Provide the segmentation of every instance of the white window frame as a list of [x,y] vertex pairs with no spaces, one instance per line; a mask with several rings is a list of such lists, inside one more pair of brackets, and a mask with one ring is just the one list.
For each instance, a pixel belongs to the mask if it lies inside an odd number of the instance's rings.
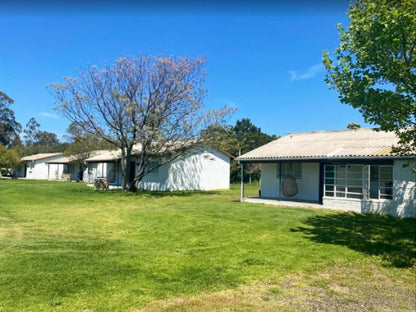
[[[324,196],[327,197],[346,198],[350,198],[363,199],[365,195],[364,194],[364,184],[365,179],[364,175],[365,173],[364,166],[359,164],[342,164],[338,165],[325,165],[324,172]],[[361,170],[357,170],[358,167]],[[334,174],[330,174],[331,171]],[[331,168],[332,170],[328,170]]]
[[[393,200],[393,165],[373,165],[351,164],[332,164],[324,166],[324,197],[343,198],[349,198],[377,200]],[[371,184],[371,170],[376,167],[378,168],[378,179],[377,184],[378,195],[376,198],[371,196],[370,192]],[[380,180],[381,175],[380,168],[391,168],[391,180]],[[381,186],[380,182],[391,183],[391,186]],[[381,192],[382,189],[386,190],[390,190],[390,192]],[[353,167],[361,167],[361,170],[357,170]],[[357,191],[360,187],[362,191]]]

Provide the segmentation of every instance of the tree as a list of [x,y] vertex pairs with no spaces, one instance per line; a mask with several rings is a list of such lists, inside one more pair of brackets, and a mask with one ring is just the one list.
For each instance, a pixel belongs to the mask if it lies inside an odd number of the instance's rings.
[[415,0],[356,0],[351,2],[348,12],[350,24],[346,30],[339,24],[340,44],[333,54],[335,59],[331,59],[328,52],[324,50],[323,61],[327,71],[326,82],[339,92],[341,102],[359,109],[368,123],[379,125],[381,130],[394,131],[399,138],[399,144],[394,151],[405,154],[416,154],[416,4]]
[[25,127],[24,131],[25,150],[24,154],[28,155],[40,153],[44,153],[63,152],[66,145],[65,143],[61,143],[56,134],[51,132],[45,131],[40,130],[40,124],[32,117],[28,122]]
[[[235,147],[238,149],[237,154],[242,154],[250,151],[258,147],[268,143],[278,138],[274,135],[271,136],[262,132],[261,129],[253,124],[250,119],[244,118],[236,121],[236,124],[233,129],[238,143]],[[255,163],[246,165],[246,172],[248,175],[248,181],[251,183],[253,179],[257,181],[260,177],[260,165]],[[231,169],[231,180],[234,182],[238,182],[241,178],[241,171],[237,164],[232,164]]]
[[51,132],[45,131],[38,131],[35,136],[35,140],[33,144],[34,147],[37,148],[38,152],[52,152],[61,151],[61,146],[60,148],[61,143],[58,138],[56,134]]
[[[200,142],[198,134],[210,124],[209,118],[218,114],[209,114],[202,104],[206,91],[202,87],[205,79],[204,58],[176,57],[158,56],[160,57],[121,57],[112,65],[106,65],[102,70],[93,65],[78,74],[78,78],[65,78],[65,83],[49,85],[56,100],[58,112],[76,124],[87,133],[98,136],[111,144],[121,152],[122,185],[124,190],[134,190],[136,185],[148,172],[180,155],[187,149]],[[135,158],[137,169],[131,170],[133,153]],[[137,171],[134,177],[129,173]]]
[[[202,137],[211,144],[219,148],[223,149],[236,156],[241,153],[245,153],[278,138],[276,136],[263,133],[260,128],[255,126],[247,117],[240,120],[237,120],[235,126],[213,125],[202,132]],[[246,167],[249,183],[253,180],[258,180],[260,176],[260,168],[259,164],[248,164]],[[238,182],[241,178],[241,171],[239,165],[235,162],[231,164],[230,177],[232,182]]]
[[240,153],[245,153],[256,148],[265,144],[277,138],[274,134],[271,136],[262,132],[261,128],[257,127],[252,123],[250,119],[244,118],[236,121],[236,124],[233,129],[236,136],[238,143],[239,141],[238,148],[242,152]]
[[237,155],[238,149],[235,147],[239,144],[235,135],[233,126],[227,125],[214,124],[201,131],[201,137],[207,144],[211,145],[228,152],[233,155]]
[[5,146],[2,144],[0,144],[0,170],[1,168],[0,176],[4,174],[3,169],[7,171],[4,173],[7,173],[9,169],[13,169],[20,164],[20,158],[16,151],[9,149]]
[[15,119],[14,111],[10,109],[10,106],[14,101],[4,93],[0,91],[0,143],[9,148],[19,135],[21,130],[21,126]]
[[29,147],[33,146],[36,140],[36,136],[39,131],[40,125],[32,116],[26,125],[24,131],[23,129],[24,135],[25,144],[28,148]]
[[349,124],[348,122],[347,129],[352,130],[358,129],[361,128],[361,125],[357,123],[353,122],[350,122]]

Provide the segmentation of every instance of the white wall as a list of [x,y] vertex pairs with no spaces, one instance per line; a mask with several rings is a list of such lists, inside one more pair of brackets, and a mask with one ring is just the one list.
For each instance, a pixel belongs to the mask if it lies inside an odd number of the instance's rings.
[[178,190],[202,190],[225,189],[229,189],[230,162],[229,157],[220,152],[215,149],[209,148],[199,148],[192,153],[179,158],[169,164],[164,165],[158,168],[157,172],[150,173],[143,178],[139,185],[139,189],[154,190],[162,191],[169,190],[173,191]]
[[261,197],[270,198],[279,198],[283,200],[292,200],[319,201],[319,163],[302,163],[302,178],[297,180],[298,192],[294,197],[285,197],[280,191],[280,183],[278,169],[279,165],[276,163],[261,163]]
[[64,169],[64,164],[48,164],[49,168],[48,173],[48,179],[53,180],[61,180]]
[[26,173],[26,178],[31,179],[43,179],[47,180],[49,178],[48,171],[49,168],[47,162],[49,162],[63,157],[59,154],[58,156],[50,157],[43,159],[35,161],[30,161],[25,164],[27,164]]
[[202,170],[200,178],[200,184],[201,190],[228,189],[230,188],[230,158],[217,150],[208,147],[201,156],[202,158]]
[[279,184],[278,167],[278,163],[260,163],[261,172],[261,176],[260,180],[261,186],[261,197],[270,198],[279,198]]

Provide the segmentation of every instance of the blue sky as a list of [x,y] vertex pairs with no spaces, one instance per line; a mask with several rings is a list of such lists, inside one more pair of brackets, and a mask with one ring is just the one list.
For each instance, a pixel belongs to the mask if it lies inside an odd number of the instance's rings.
[[201,1],[165,2],[131,2],[91,1],[57,2],[52,6],[46,2],[21,2],[17,5],[0,3],[0,89],[14,99],[13,107],[17,120],[23,127],[32,116],[40,123],[43,130],[57,133],[60,138],[67,129],[69,122],[57,116],[53,108],[53,98],[45,86],[54,82],[62,82],[63,76],[74,76],[78,70],[85,69],[88,63],[99,66],[113,61],[121,56],[170,54],[175,55],[206,56],[208,98],[205,104],[211,109],[225,104],[239,108],[229,122],[233,125],[237,119],[248,118],[265,133],[280,135],[292,132],[338,129],[345,129],[348,122],[355,122],[367,127],[358,111],[339,102],[337,92],[329,89],[324,80],[325,73],[321,60],[323,50],[334,51],[339,41],[336,23],[348,24],[347,12],[348,4],[345,0],[321,1],[306,1],[275,1],[273,5],[266,1],[243,1],[207,2]]

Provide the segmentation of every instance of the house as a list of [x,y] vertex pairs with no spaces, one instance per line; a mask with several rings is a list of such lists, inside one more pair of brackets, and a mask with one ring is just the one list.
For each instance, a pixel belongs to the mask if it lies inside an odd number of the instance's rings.
[[[211,147],[198,147],[189,151],[167,164],[162,165],[147,174],[142,180],[138,186],[141,189],[157,191],[198,190],[228,189],[230,184],[229,180],[230,172],[230,161],[231,155],[227,153]],[[120,151],[98,151],[94,156],[87,159],[87,168],[84,174],[84,181],[88,183],[92,183],[98,178],[106,178],[109,182],[110,186],[117,187],[122,186],[122,179],[120,167]],[[133,166],[134,170],[131,174],[135,176],[137,173],[137,166],[133,155]]]
[[[403,217],[416,217],[416,174],[410,169],[415,167],[416,161],[415,155],[393,155],[392,146],[397,144],[398,140],[394,133],[361,128],[356,130],[325,131],[298,133],[293,133],[276,140],[238,157],[237,159],[243,167],[246,163],[259,163],[261,167],[261,186],[259,197],[263,199],[269,199],[300,202],[319,203],[323,208],[337,209],[365,213],[377,213]],[[242,184],[242,200],[250,200],[244,198],[244,188]]]
[[23,168],[22,172],[19,172],[18,177],[25,177],[29,179],[48,179],[50,175],[50,168],[48,162],[54,161],[63,157],[63,153],[41,153],[21,158],[22,168]]

